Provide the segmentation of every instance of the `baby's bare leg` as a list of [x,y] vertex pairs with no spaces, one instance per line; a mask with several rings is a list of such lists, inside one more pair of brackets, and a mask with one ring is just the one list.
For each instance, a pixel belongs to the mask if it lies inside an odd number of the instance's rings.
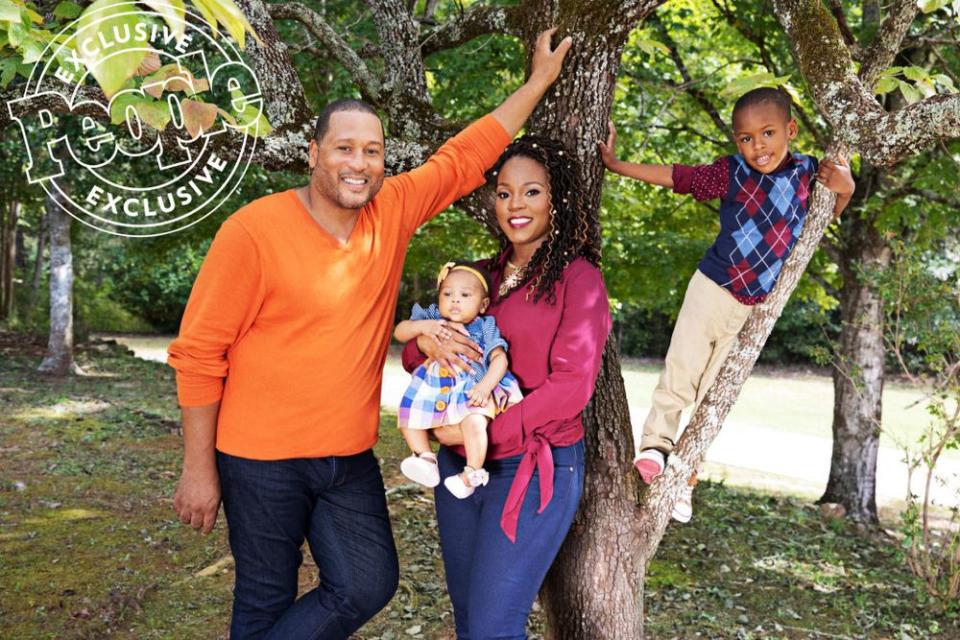
[[463,419],[460,425],[463,436],[467,465],[475,469],[483,468],[488,446],[487,427],[489,420],[486,416],[478,414],[472,414]]
[[400,428],[402,434],[411,451],[416,455],[431,452],[429,440],[428,430],[418,429]]

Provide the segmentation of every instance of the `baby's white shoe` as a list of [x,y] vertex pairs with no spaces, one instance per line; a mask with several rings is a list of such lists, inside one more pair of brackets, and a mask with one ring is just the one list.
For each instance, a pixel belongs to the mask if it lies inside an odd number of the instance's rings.
[[475,487],[480,486],[485,486],[489,481],[489,474],[484,468],[476,469],[465,465],[463,473],[447,477],[444,481],[445,486],[453,495],[459,499],[464,499],[470,496],[475,491]]
[[438,466],[436,456],[430,452],[425,452],[418,455],[414,454],[403,460],[400,465],[401,471],[406,477],[415,482],[431,488],[436,487],[440,481]]

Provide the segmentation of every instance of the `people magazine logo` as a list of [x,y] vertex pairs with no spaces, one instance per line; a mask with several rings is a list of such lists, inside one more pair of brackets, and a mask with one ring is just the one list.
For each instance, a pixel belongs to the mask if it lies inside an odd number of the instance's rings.
[[[258,81],[252,69],[243,62],[235,42],[243,47],[244,33],[252,30],[232,1],[200,0],[194,2],[204,15],[193,14],[181,4],[159,1],[146,3],[147,7],[122,0],[98,0],[53,38],[33,66],[22,96],[6,103],[12,118],[18,123],[26,149],[25,169],[30,184],[38,184],[70,215],[90,227],[119,236],[146,237],[170,234],[195,224],[216,211],[240,185],[255,149],[257,138],[270,133]],[[232,38],[219,31],[218,26],[225,26]]]

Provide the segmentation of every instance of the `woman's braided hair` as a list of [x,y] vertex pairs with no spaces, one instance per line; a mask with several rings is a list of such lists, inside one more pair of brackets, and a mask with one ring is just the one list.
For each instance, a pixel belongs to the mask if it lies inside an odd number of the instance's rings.
[[[487,174],[488,182],[495,187],[498,175],[507,161],[515,157],[526,157],[539,163],[547,169],[552,208],[555,212],[552,216],[552,226],[547,238],[534,254],[527,266],[528,279],[533,279],[527,294],[533,293],[535,303],[545,296],[548,303],[555,303],[554,286],[561,278],[563,271],[570,262],[579,255],[598,267],[601,256],[601,242],[598,222],[589,218],[582,194],[577,185],[579,177],[579,164],[576,158],[564,148],[563,144],[551,138],[535,135],[525,135],[510,144]],[[511,244],[501,229],[497,235],[503,252]]]

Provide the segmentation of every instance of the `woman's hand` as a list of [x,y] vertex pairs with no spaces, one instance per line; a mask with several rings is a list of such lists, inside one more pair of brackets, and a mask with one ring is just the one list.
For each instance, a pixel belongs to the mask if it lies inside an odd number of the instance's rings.
[[462,359],[461,355],[474,362],[480,362],[483,356],[483,352],[478,344],[469,338],[469,334],[460,323],[446,322],[447,333],[441,333],[439,340],[426,336],[420,336],[417,340],[417,345],[420,350],[429,359],[435,360],[443,367],[465,373],[471,370],[469,364]]
[[469,334],[461,323],[451,322],[444,319],[438,320],[421,320],[419,325],[420,335],[430,337],[434,339],[438,345],[451,336],[455,332],[463,333],[469,338]]

